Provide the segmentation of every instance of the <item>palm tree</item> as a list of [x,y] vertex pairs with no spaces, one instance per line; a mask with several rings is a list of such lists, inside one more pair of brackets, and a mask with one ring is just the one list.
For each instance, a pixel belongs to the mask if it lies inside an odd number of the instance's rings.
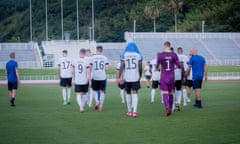
[[156,19],[160,16],[161,12],[161,10],[160,6],[158,2],[158,0],[153,0],[149,2],[145,7],[144,11],[147,16],[151,19],[153,20],[154,30],[155,33],[156,31]]
[[177,13],[182,9],[183,3],[183,2],[176,0],[171,0],[170,3],[170,5],[173,9],[174,14],[175,28],[175,32],[177,32]]

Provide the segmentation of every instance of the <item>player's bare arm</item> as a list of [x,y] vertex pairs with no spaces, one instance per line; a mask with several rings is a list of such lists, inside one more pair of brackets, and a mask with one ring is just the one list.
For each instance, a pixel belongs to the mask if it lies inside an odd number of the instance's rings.
[[139,77],[140,75],[139,80],[140,80],[142,76],[142,61],[139,61],[138,63],[139,73]]
[[18,69],[15,69],[18,82],[19,85],[20,83],[20,78]]
[[71,69],[73,76],[72,74],[73,78],[72,76],[73,81],[75,78],[75,66],[73,64]]
[[58,78],[60,79],[61,78],[60,74],[61,70],[61,66],[59,64],[58,66]]
[[205,79],[206,82],[208,79],[208,68],[206,63],[204,66]]
[[89,67],[91,66],[87,67],[87,75],[90,88],[91,86],[91,67]]
[[106,71],[109,70],[109,64],[108,62],[105,66],[105,69]]

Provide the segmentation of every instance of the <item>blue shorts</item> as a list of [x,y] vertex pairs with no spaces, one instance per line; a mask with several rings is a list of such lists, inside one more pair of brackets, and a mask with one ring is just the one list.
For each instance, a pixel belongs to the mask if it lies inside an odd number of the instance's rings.
[[193,80],[192,87],[193,85],[193,89],[201,89],[202,87],[202,80]]
[[16,90],[17,90],[18,86],[18,82],[8,82],[8,89],[9,91]]

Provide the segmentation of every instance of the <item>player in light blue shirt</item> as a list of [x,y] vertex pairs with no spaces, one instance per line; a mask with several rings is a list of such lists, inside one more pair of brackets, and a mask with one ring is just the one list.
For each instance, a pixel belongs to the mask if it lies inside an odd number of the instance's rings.
[[20,82],[18,68],[18,64],[15,60],[15,53],[13,52],[8,56],[10,56],[10,60],[7,62],[6,67],[6,72],[8,83],[8,89],[9,93],[10,101],[11,106],[15,107],[15,103],[16,91],[18,87],[18,83]]
[[190,54],[193,56],[190,59],[188,71],[187,69],[188,76],[192,68],[192,73],[193,89],[195,90],[195,94],[196,98],[194,106],[196,108],[202,108],[201,99],[200,90],[202,86],[202,81],[205,74],[205,81],[207,81],[207,67],[205,59],[201,56],[197,54],[197,50],[193,48],[192,50],[191,48]]

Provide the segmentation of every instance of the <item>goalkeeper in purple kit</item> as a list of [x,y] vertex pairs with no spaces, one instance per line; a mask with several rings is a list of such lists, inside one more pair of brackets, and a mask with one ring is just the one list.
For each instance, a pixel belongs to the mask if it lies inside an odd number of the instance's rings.
[[175,89],[174,72],[175,66],[176,64],[178,68],[181,68],[181,65],[179,61],[178,57],[175,53],[170,51],[171,46],[170,42],[166,41],[164,44],[164,52],[158,53],[157,56],[157,61],[156,68],[160,68],[158,67],[161,66],[160,87],[160,88],[162,92],[164,104],[166,111],[166,116],[168,116],[172,114],[173,96],[173,94]]

